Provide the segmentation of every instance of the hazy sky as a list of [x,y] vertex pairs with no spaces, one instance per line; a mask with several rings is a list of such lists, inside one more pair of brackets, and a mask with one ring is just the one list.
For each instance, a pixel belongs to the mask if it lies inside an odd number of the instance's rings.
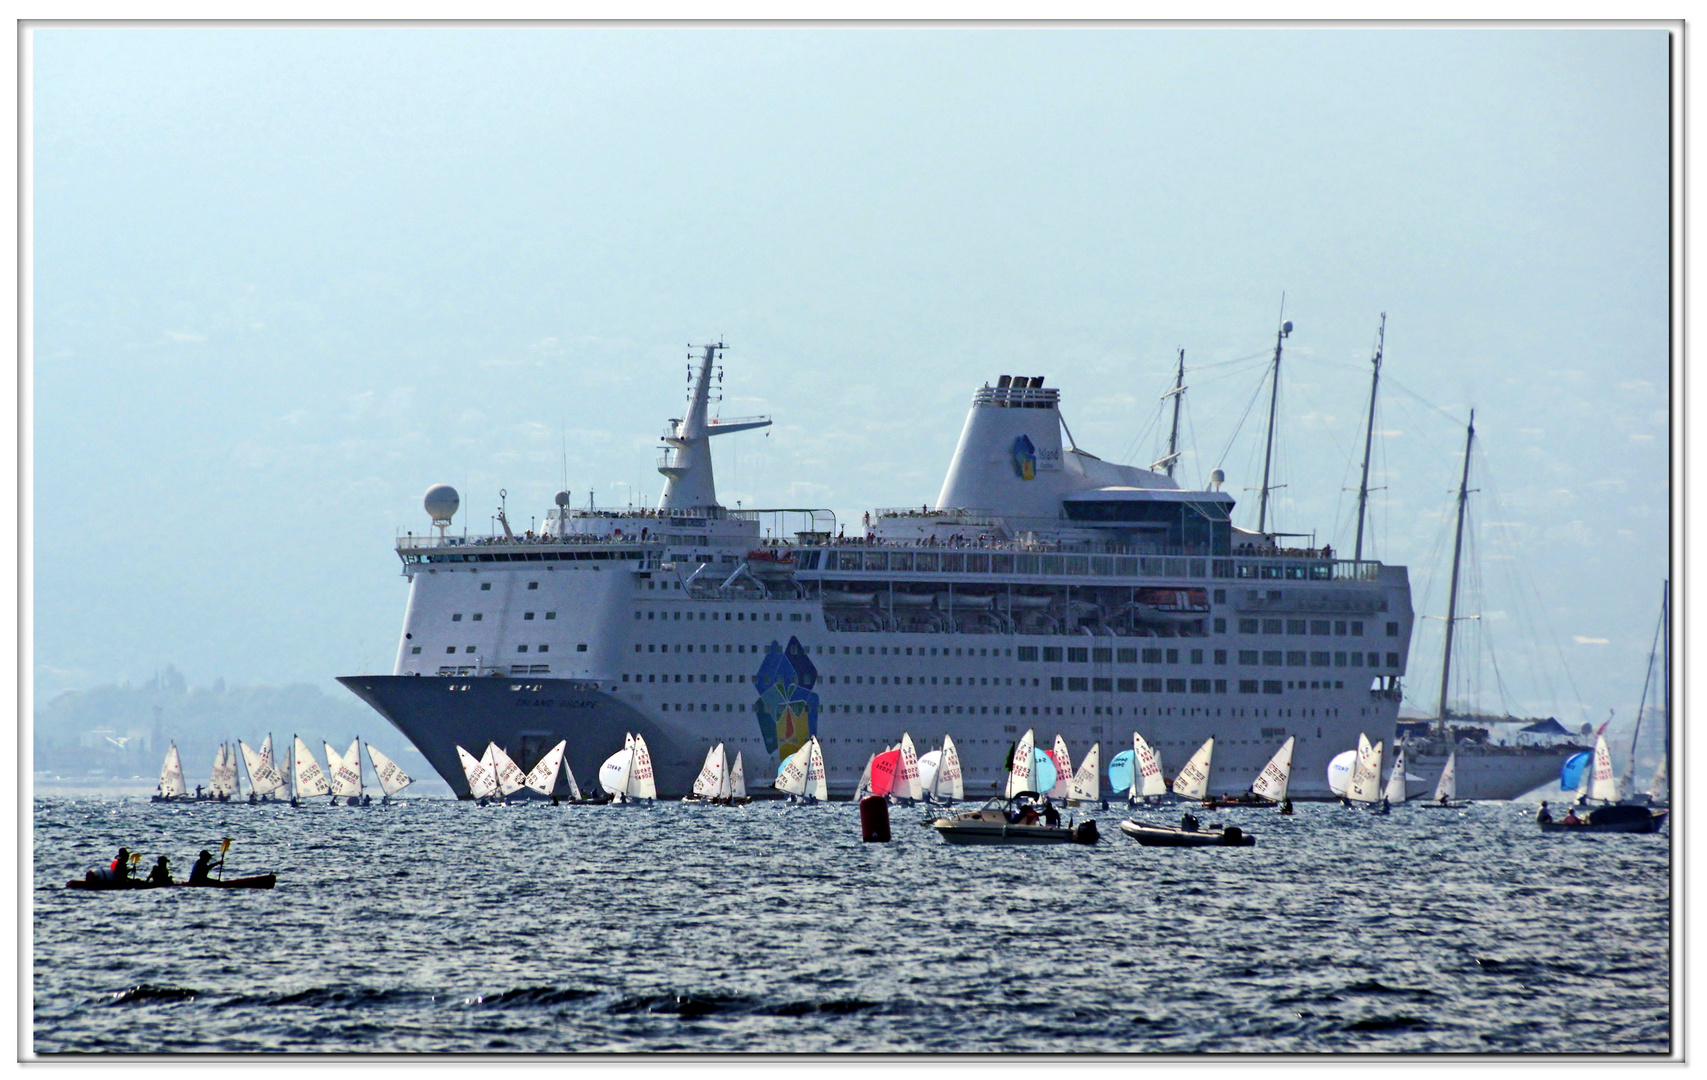
[[[1158,404],[1181,346],[1189,366],[1187,482],[1223,466],[1243,524],[1254,524],[1264,402],[1250,408],[1286,297],[1279,525],[1346,548],[1378,313],[1388,314],[1373,552],[1410,568],[1418,613],[1443,614],[1448,514],[1467,409],[1477,408],[1475,647],[1491,638],[1498,665],[1467,663],[1461,692],[1485,707],[1590,719],[1633,715],[1666,568],[1668,516],[1668,35],[1651,30],[1015,29],[88,29],[37,30],[32,51],[35,691],[41,695],[179,666],[193,682],[287,682],[390,669],[406,597],[392,538],[427,525],[419,497],[432,482],[453,483],[482,532],[504,487],[514,521],[543,514],[566,472],[578,502],[657,498],[656,437],[682,404],[687,342],[728,341],[725,414],[772,413],[775,429],[718,440],[718,488],[725,504],[829,506],[854,527],[865,508],[934,502],[973,389],[1006,373],[1047,375],[1081,448],[1140,465],[1155,457]],[[1433,708],[1440,622],[1422,624],[1406,696]]]

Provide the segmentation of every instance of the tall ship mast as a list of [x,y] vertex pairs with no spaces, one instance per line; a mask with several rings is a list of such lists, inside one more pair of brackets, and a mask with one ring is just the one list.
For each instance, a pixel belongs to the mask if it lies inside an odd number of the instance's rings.
[[[666,484],[657,508],[576,506],[560,491],[540,530],[479,535],[455,528],[461,497],[445,484],[428,491],[426,528],[396,538],[408,597],[393,669],[339,679],[404,733],[458,796],[469,796],[456,749],[496,743],[525,770],[563,739],[575,772],[588,776],[634,732],[649,744],[660,796],[686,794],[709,749],[722,741],[761,789],[782,761],[816,734],[824,750],[832,793],[850,795],[868,758],[908,733],[923,744],[953,737],[969,793],[1000,790],[1007,750],[1027,727],[1063,736],[1076,758],[1101,742],[1108,756],[1139,732],[1174,769],[1211,735],[1217,740],[1211,793],[1241,792],[1285,739],[1296,739],[1292,795],[1328,797],[1327,762],[1359,739],[1392,737],[1414,622],[1407,570],[1312,547],[1283,547],[1267,522],[1277,393],[1273,392],[1256,529],[1238,527],[1220,469],[1202,490],[1176,480],[1177,424],[1167,457],[1149,469],[1105,461],[1067,438],[1060,391],[1036,375],[1003,375],[975,389],[935,503],[870,511],[857,531],[820,508],[729,509],[717,501],[710,440],[770,423],[767,417],[720,420],[711,410],[723,343],[697,347],[686,410],[666,425],[658,467]],[[1276,337],[1277,378],[1287,322]],[[1182,353],[1174,397],[1185,386]]]

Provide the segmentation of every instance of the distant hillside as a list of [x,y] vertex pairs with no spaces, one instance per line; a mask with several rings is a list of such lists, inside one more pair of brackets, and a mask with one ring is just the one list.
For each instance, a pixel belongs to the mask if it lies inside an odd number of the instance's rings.
[[324,739],[342,751],[357,736],[392,754],[407,771],[424,780],[434,775],[398,732],[354,696],[332,697],[315,685],[226,687],[221,678],[206,687],[189,687],[183,675],[170,666],[144,685],[111,685],[62,693],[36,710],[33,735],[36,769],[72,776],[157,776],[168,740],[177,743],[191,784],[206,781],[218,742],[241,739],[256,748],[270,731],[280,752],[293,734],[301,735],[319,757]]

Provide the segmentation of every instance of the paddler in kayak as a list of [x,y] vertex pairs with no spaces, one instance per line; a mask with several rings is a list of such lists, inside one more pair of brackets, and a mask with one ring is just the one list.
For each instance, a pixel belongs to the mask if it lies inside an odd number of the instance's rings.
[[147,884],[154,885],[168,885],[172,884],[167,856],[162,855],[158,858],[146,880]]
[[131,856],[127,847],[120,847],[117,856],[110,866],[105,876],[110,880],[117,882],[124,882],[130,880],[131,864]]
[[210,852],[204,849],[200,852],[197,860],[192,867],[189,875],[188,884],[193,885],[204,885],[210,880],[209,874],[213,860]]

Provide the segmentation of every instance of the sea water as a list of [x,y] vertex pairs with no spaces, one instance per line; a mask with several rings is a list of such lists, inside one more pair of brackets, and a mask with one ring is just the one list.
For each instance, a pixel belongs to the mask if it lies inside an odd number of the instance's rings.
[[[1096,813],[1101,843],[1044,847],[952,847],[924,827],[925,808],[892,808],[893,842],[863,844],[852,805],[481,806],[444,799],[405,799],[386,807],[155,805],[144,800],[40,797],[33,803],[33,1049],[37,1054],[294,1051],[549,1053],[632,1051],[1128,1052],[1669,1052],[1671,1041],[1669,836],[1541,834],[1524,804],[1486,803],[1455,811],[1400,805],[1387,818],[1328,804],[1299,804],[1293,817],[1255,809],[1197,813],[1255,834],[1254,849],[1143,848],[1117,831],[1122,809]],[[276,890],[71,891],[64,882],[110,861],[119,846],[172,859],[176,877],[229,836],[228,876],[277,872]],[[1178,810],[1139,815],[1177,821]]]

